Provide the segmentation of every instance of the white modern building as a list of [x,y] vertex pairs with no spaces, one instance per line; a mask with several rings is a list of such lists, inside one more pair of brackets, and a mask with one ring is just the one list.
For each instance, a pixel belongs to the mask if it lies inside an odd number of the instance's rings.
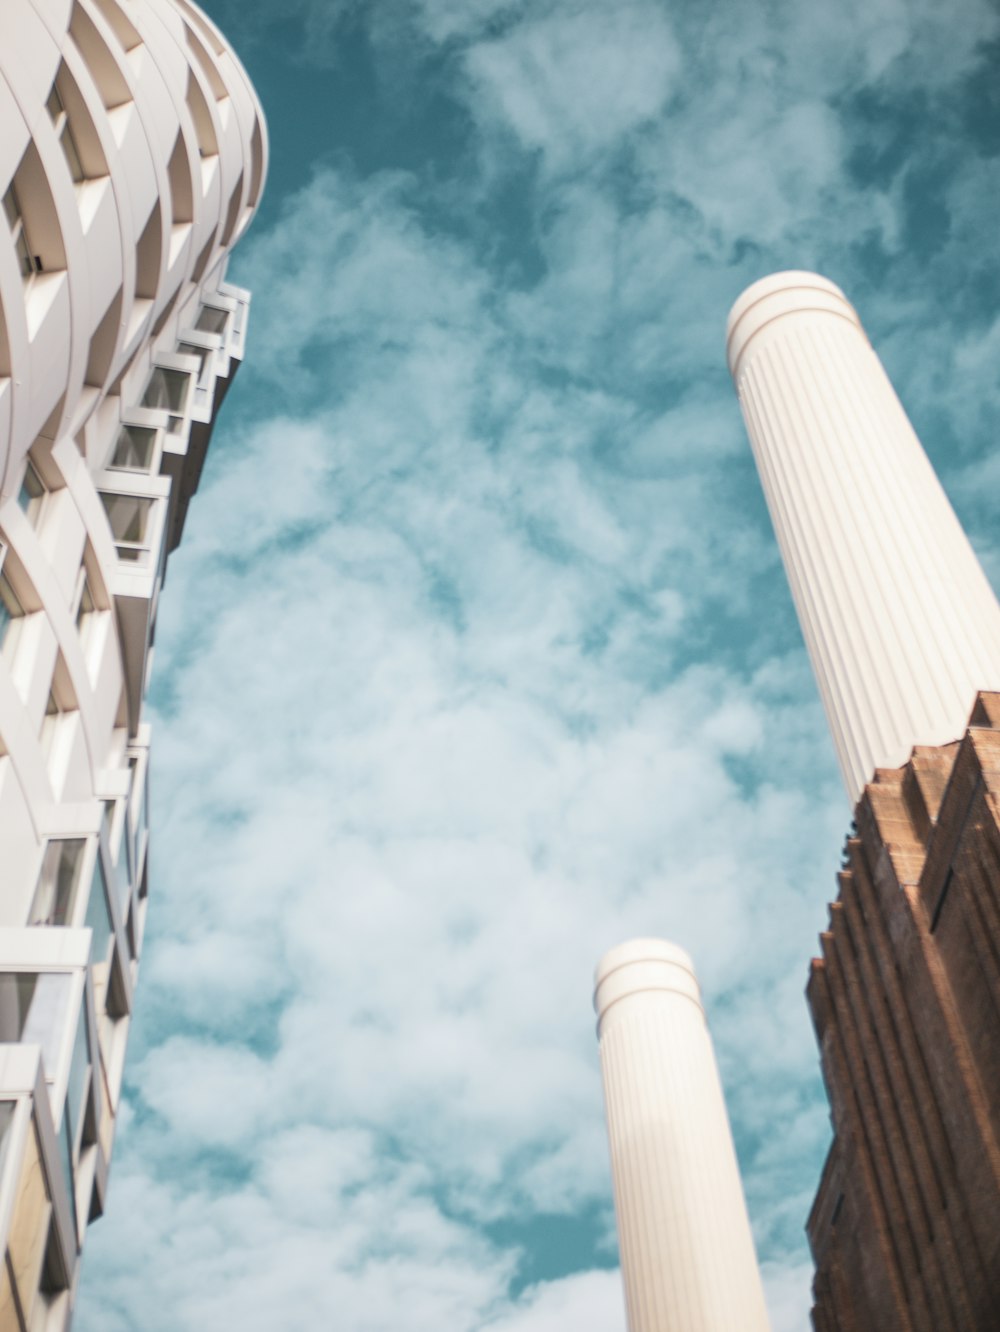
[[1000,606],[853,307],[836,285],[815,273],[778,272],[751,285],[736,302],[727,321],[727,357],[852,807],[877,768],[897,768],[906,762],[914,745],[941,745],[962,736],[978,691],[1000,689]]
[[253,216],[266,173],[267,133],[257,100],[242,67],[214,25],[189,0],[3,0],[0,4],[0,555],[0,1255],[0,1332],[55,1332],[69,1325],[85,1230],[104,1205],[146,911],[149,729],[142,712],[167,554],[180,541],[189,502],[198,484],[214,416],[243,352],[249,296],[224,282],[226,256]]
[[594,1001],[597,1017],[619,1241],[629,1332],[768,1332],[768,1317],[720,1079],[696,977],[689,956],[670,942],[640,938],[610,950],[596,967]]

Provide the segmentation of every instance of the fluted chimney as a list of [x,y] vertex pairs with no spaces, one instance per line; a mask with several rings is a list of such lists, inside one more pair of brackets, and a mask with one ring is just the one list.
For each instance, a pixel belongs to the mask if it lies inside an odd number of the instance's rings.
[[683,950],[661,940],[639,939],[610,950],[598,965],[595,977],[595,995],[621,1259],[630,1332],[767,1332],[769,1325],[739,1173],[715,1059],[692,963]]
[[736,302],[728,318],[727,357],[850,800],[854,804],[877,767],[901,767],[915,744],[938,745],[962,736],[978,690],[1000,689],[1000,606],[852,306],[834,283],[808,272],[783,272],[754,283]]

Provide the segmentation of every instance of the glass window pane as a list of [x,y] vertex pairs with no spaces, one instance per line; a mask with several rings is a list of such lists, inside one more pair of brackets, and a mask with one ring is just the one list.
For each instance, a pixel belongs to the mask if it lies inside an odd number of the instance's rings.
[[4,209],[15,245],[22,276],[31,276],[36,270],[36,264],[33,258],[16,194],[12,184],[3,198]]
[[0,1041],[7,1043],[17,1043],[21,1038],[27,1015],[34,992],[37,977],[30,973],[0,973]]
[[69,1124],[71,1144],[75,1145],[78,1139],[79,1126],[82,1118],[87,1081],[91,1059],[85,1009],[81,1008],[74,1045],[66,1098],[66,1111]]
[[85,839],[51,840],[46,848],[28,924],[35,925],[64,926],[70,921],[79,880],[85,846]]
[[201,383],[206,364],[211,354],[208,349],[190,344],[182,343],[177,347],[179,351],[186,355],[198,358],[199,362],[198,378]]
[[0,572],[0,647],[2,647],[13,621],[23,616],[24,610],[5,575]]
[[95,1079],[100,1108],[99,1115],[98,1139],[104,1151],[106,1158],[110,1159],[113,1146],[116,1118],[111,1103],[101,1054],[97,1051],[93,1067],[93,1075]]
[[[17,1106],[17,1102],[13,1100],[0,1101],[0,1180],[2,1180],[9,1152],[10,1143],[9,1133]],[[0,1329],[4,1326],[1,1316],[0,1318]]]
[[7,1137],[16,1108],[16,1101],[0,1101],[0,1174],[2,1176],[3,1164],[6,1159]]
[[137,838],[143,833],[148,831],[149,778],[147,768],[147,774],[143,784],[142,795],[137,820]]
[[130,495],[124,495],[100,492],[108,516],[112,532],[116,540],[139,544],[144,542],[148,518],[153,503],[151,499]]
[[[127,856],[122,853],[116,867],[116,893],[122,920],[126,916],[131,896],[132,885]],[[127,837],[125,841],[127,846],[129,841]]]
[[0,972],[0,1041],[36,1044],[41,1047],[47,1078],[56,1074],[71,989],[72,977],[67,972],[44,972],[38,973]]
[[117,468],[147,472],[151,467],[155,443],[156,432],[152,429],[129,425],[123,425],[119,431],[110,465]]
[[7,190],[3,200],[4,211],[10,228],[12,232],[17,229],[21,221],[20,212],[13,185]]
[[29,517],[33,517],[40,505],[45,493],[45,487],[34,465],[29,460],[18,496],[18,503],[21,508]]
[[91,955],[92,965],[97,966],[108,962],[112,937],[112,927],[108,904],[106,880],[100,858],[98,857],[92,882],[85,923],[93,932]]
[[228,312],[208,305],[201,307],[195,326],[197,330],[220,334],[225,332],[229,316]]
[[71,1210],[73,1214],[74,1229],[77,1223],[75,1197],[75,1178],[73,1160],[73,1148],[71,1138],[71,1128],[68,1115],[63,1118],[62,1131],[59,1135],[62,1159],[62,1163]]
[[184,372],[155,366],[150,376],[142,402],[143,406],[177,412],[183,412],[187,398],[190,376]]
[[[66,972],[43,972],[37,974],[21,1037],[22,1042],[41,1046],[47,1078],[56,1076],[71,993],[72,977]],[[0,973],[0,983],[4,979]]]
[[20,269],[23,277],[29,277],[37,271],[42,271],[41,260],[32,255],[29,240],[23,226],[15,237],[15,245]]

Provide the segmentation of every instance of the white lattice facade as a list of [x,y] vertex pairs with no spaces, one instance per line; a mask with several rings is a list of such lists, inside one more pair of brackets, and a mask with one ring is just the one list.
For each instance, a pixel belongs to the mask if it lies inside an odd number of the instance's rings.
[[266,173],[266,130],[257,100],[242,67],[217,30],[188,0],[2,0],[0,10],[0,288],[0,1256],[0,1332],[61,1332],[72,1317],[85,1227],[103,1208],[146,911],[149,729],[142,716],[166,556],[180,540],[189,501],[197,486],[215,413],[242,355],[249,296],[224,282],[226,255],[253,215]]

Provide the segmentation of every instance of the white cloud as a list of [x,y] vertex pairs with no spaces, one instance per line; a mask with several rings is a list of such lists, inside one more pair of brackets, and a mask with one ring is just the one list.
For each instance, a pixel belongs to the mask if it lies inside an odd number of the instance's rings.
[[[826,873],[803,868],[828,819],[800,793],[813,759],[800,741],[801,682],[776,669],[755,679],[692,663],[653,684],[697,604],[690,560],[712,561],[707,509],[719,504],[694,478],[718,466],[718,449],[692,458],[690,486],[638,479],[594,462],[596,443],[640,416],[628,395],[545,383],[468,249],[420,228],[400,178],[360,185],[323,172],[250,255],[265,287],[252,334],[267,382],[318,395],[292,417],[285,403],[216,453],[163,599],[157,649],[169,714],[157,726],[154,775],[157,872],[142,992],[151,1030],[132,1068],[137,1104],[110,1213],[88,1262],[96,1275],[80,1325],[166,1327],[304,1325],[336,1308],[343,1327],[548,1327],[619,1302],[606,1274],[542,1286],[504,1312],[503,1296],[516,1254],[488,1246],[479,1227],[517,1215],[593,1211],[606,1231],[611,1203],[590,992],[592,968],[603,949],[633,933],[664,932],[696,955],[724,1054],[756,1024],[772,1023],[782,959],[800,959],[788,940],[815,931]],[[135,1256],[129,1216],[141,1188],[155,1204],[165,1271],[145,1286],[128,1285],[120,1265]],[[736,1100],[746,1119],[782,1085],[801,1085],[803,1066],[791,1058],[756,1087],[744,1078]],[[729,769],[762,757],[780,786],[745,791]],[[235,1173],[210,1185],[198,1172],[216,1158]],[[740,986],[749,996],[735,1026],[724,996]],[[265,274],[290,282],[294,255],[300,285],[269,294]],[[789,1045],[801,1049],[801,1007]],[[184,1286],[171,1301],[158,1282]]]
[[585,1332],[625,1332],[625,1312],[619,1272],[584,1272],[583,1273],[530,1288],[512,1310],[484,1326],[482,1332],[563,1332],[570,1328]]
[[772,1332],[801,1332],[809,1326],[809,1312],[812,1306],[811,1289],[812,1271],[811,1264],[802,1262],[786,1266],[770,1263],[763,1264],[762,1271]]
[[673,93],[681,60],[677,42],[660,7],[635,0],[609,8],[604,5],[566,6],[552,14],[525,20],[504,36],[473,45],[466,56],[476,114],[491,110],[525,148],[541,151],[552,170],[580,169],[590,155],[617,148],[626,136],[655,117]]
[[415,1326],[469,1327],[478,1310],[499,1302],[511,1269],[510,1259],[489,1250],[463,1227],[448,1221],[425,1195],[425,1181],[408,1168],[375,1162],[359,1135],[306,1132],[265,1145],[258,1179],[214,1195],[205,1189],[182,1189],[127,1172],[119,1173],[115,1186],[130,1223],[116,1238],[121,1266],[103,1274],[97,1324],[110,1332],[136,1327],[135,1275],[140,1272],[144,1291],[137,1304],[142,1327],[150,1332],[239,1326],[242,1332],[262,1332],[266,1329],[328,1327],[384,1332],[398,1326],[401,1309]]

